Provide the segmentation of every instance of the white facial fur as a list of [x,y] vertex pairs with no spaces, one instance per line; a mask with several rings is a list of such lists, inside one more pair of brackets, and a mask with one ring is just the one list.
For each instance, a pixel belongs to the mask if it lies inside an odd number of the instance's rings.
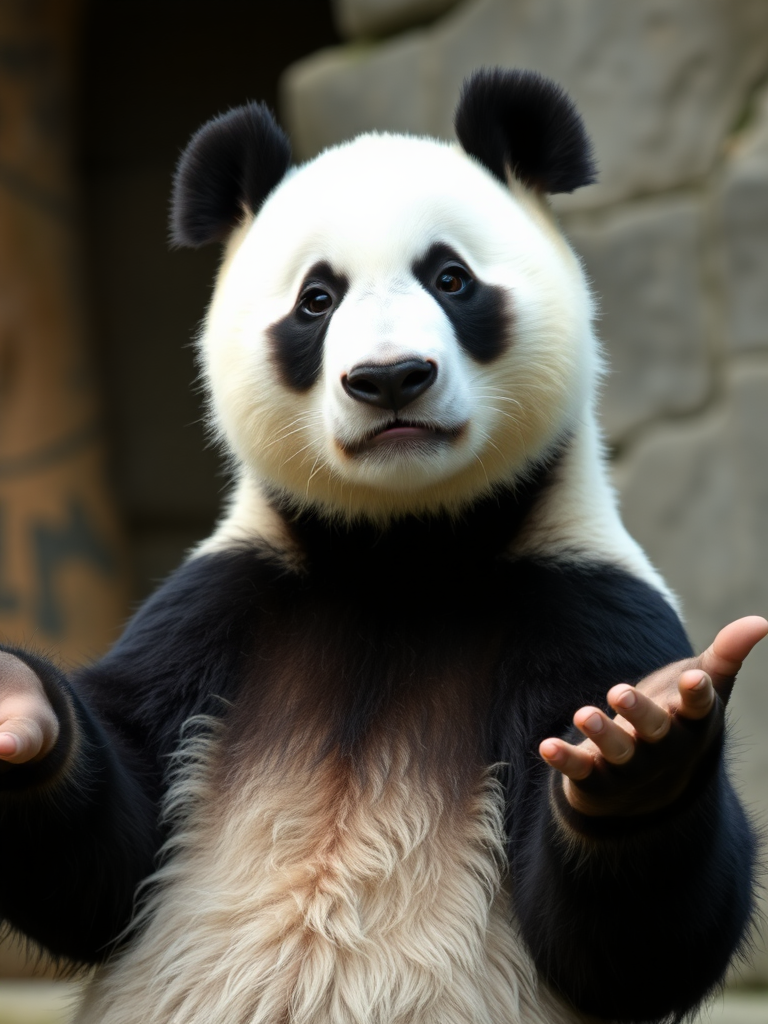
[[[513,481],[576,424],[594,388],[600,360],[591,328],[591,302],[581,269],[539,198],[515,185],[510,192],[457,147],[414,137],[368,135],[326,153],[290,174],[267,200],[257,217],[231,238],[201,340],[204,371],[211,389],[213,420],[247,473],[290,496],[296,503],[320,507],[332,514],[380,518],[441,507],[456,509],[503,481]],[[435,242],[449,245],[483,283],[504,287],[513,326],[505,351],[491,362],[479,363],[460,346],[447,314],[413,275],[412,266]],[[342,376],[361,363],[389,363],[408,358],[428,359],[438,367],[436,383],[402,412],[404,419],[448,431],[462,428],[456,439],[439,443],[388,443],[364,454],[350,454],[349,448],[391,422],[393,413],[352,399],[342,387]],[[307,270],[325,260],[350,286],[328,325],[320,376],[308,390],[299,392],[281,382],[268,329],[293,311]]]

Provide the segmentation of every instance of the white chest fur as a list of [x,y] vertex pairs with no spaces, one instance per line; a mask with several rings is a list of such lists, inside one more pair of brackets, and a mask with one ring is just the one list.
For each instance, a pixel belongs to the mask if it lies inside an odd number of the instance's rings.
[[172,797],[179,826],[168,861],[158,874],[140,937],[95,980],[77,1019],[80,1024],[407,1024],[568,1024],[581,1019],[537,983],[535,970],[516,936],[502,879],[503,849],[500,791],[493,777],[480,778],[460,807],[447,805],[443,789],[429,781],[396,742],[382,745],[375,766],[360,777],[329,756],[317,764],[307,757],[262,764],[244,785],[225,781],[217,743],[208,743],[205,757],[184,767]]

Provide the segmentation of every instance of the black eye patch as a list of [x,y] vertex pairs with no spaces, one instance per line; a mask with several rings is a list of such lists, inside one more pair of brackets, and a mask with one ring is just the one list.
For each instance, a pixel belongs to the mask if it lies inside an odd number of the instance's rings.
[[348,281],[346,277],[335,272],[327,262],[321,261],[312,266],[305,276],[299,291],[296,303],[289,314],[269,327],[266,332],[272,343],[273,358],[282,382],[288,387],[301,392],[307,391],[316,381],[321,371],[324,342],[331,317],[342,301],[348,289]]
[[413,274],[423,287],[439,304],[450,320],[458,341],[468,354],[481,363],[491,362],[505,351],[512,337],[513,319],[506,290],[498,286],[486,284],[476,277],[457,253],[444,243],[435,243],[412,265]]

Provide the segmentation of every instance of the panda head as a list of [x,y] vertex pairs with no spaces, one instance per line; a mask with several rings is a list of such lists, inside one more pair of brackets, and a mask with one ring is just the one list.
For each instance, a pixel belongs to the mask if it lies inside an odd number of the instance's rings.
[[303,166],[291,168],[289,144],[265,107],[254,103],[213,119],[194,136],[178,164],[171,230],[177,245],[225,242],[224,256],[200,341],[214,424],[245,472],[297,508],[311,507],[331,516],[381,520],[442,509],[453,513],[499,486],[513,485],[578,429],[593,392],[600,359],[591,329],[591,301],[579,264],[555,225],[545,195],[574,189],[594,179],[589,143],[571,102],[558,87],[532,72],[480,71],[466,83],[456,114],[457,146],[426,138],[371,133],[326,151]]

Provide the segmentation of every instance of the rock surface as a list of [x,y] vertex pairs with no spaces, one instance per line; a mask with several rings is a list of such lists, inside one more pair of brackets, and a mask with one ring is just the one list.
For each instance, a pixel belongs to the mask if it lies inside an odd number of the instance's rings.
[[82,987],[81,983],[69,981],[0,981],[0,1024],[70,1024],[74,1008],[79,998]]
[[581,255],[599,302],[598,334],[603,341],[609,364],[608,384],[602,405],[604,426],[610,441],[619,444],[630,431],[660,415],[688,413],[703,404],[713,383],[705,316],[704,286],[701,262],[703,226],[702,202],[693,197],[676,195],[627,204],[597,217],[572,216],[566,219],[565,229],[576,251]]
[[720,200],[724,247],[723,258],[725,277],[727,315],[729,319],[728,341],[735,350],[768,349],[768,90],[756,105],[756,122],[741,142],[736,144],[723,179]]
[[[708,645],[722,626],[742,614],[768,614],[768,544],[765,539],[768,508],[768,356],[745,357],[728,370],[724,397],[706,414],[675,425],[661,424],[653,428],[615,468],[625,522],[681,598],[694,646],[699,650]],[[768,801],[768,685],[768,639],[756,648],[741,671],[730,706],[730,718],[738,741],[733,770],[748,803],[764,826]],[[759,941],[752,966],[740,972],[744,981],[768,978],[768,955]]]
[[479,66],[498,65],[534,68],[560,82],[577,101],[599,156],[600,184],[575,194],[562,208],[583,208],[697,181],[711,169],[723,139],[742,112],[745,94],[768,64],[768,4],[755,0],[652,0],[639,4],[618,4],[611,0],[467,0],[428,29],[413,31],[372,46],[355,45],[325,50],[289,68],[282,82],[282,112],[301,158],[360,132],[372,129],[406,131],[452,138],[452,115],[463,79]]
[[379,36],[425,22],[438,16],[456,4],[458,0],[332,0],[332,7],[336,24],[341,35],[349,39]]

